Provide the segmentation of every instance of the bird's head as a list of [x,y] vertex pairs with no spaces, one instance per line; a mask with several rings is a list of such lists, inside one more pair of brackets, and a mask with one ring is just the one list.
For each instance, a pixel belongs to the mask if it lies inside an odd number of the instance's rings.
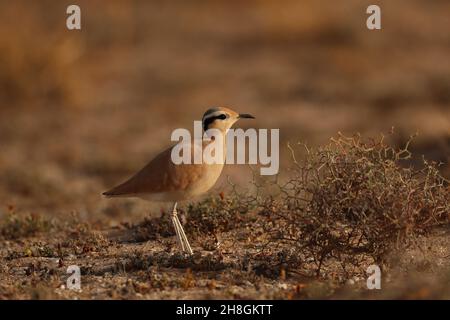
[[234,111],[228,108],[224,107],[215,107],[207,110],[204,114],[202,119],[203,129],[205,131],[209,129],[218,129],[226,133],[227,130],[231,128],[234,123],[240,119],[246,118],[250,119],[254,119],[253,115],[247,114],[241,114]]

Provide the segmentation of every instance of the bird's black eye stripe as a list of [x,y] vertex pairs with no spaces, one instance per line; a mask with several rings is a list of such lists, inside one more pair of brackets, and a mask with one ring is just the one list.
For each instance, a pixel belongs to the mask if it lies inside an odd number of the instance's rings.
[[211,123],[218,119],[220,120],[224,120],[228,118],[229,117],[225,114],[220,114],[220,115],[208,118],[204,120],[203,121],[203,130],[206,131]]

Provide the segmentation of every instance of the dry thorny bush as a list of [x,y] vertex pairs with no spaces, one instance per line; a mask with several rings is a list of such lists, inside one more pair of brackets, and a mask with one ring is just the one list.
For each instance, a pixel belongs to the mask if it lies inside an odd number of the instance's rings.
[[277,197],[258,197],[260,213],[267,217],[266,229],[271,235],[271,242],[282,248],[278,252],[279,260],[284,263],[284,267],[297,269],[310,263],[318,276],[328,264],[340,265],[342,271],[347,275],[371,261],[388,267],[388,254],[412,245],[417,236],[424,234],[434,227],[450,224],[450,195],[448,182],[439,173],[437,164],[423,160],[423,168],[417,169],[405,166],[411,155],[408,148],[412,138],[406,144],[405,148],[396,149],[386,144],[383,136],[365,141],[359,136],[349,137],[340,135],[327,145],[316,150],[310,150],[304,145],[297,145],[304,148],[305,159],[297,160],[298,150],[289,146],[294,163],[290,171],[289,180],[283,184],[277,184],[281,194]]

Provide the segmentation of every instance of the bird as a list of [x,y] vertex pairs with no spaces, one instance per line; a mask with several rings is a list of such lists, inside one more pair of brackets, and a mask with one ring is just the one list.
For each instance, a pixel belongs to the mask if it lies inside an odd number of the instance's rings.
[[[193,252],[177,214],[177,202],[185,200],[189,200],[207,193],[215,184],[221,174],[225,161],[214,163],[203,162],[199,164],[193,162],[176,164],[171,160],[172,151],[176,144],[161,152],[145,166],[130,178],[121,184],[103,193],[107,197],[135,197],[150,201],[173,202],[171,218],[179,247],[184,254],[192,256]],[[229,129],[240,119],[256,119],[252,115],[245,113],[238,113],[227,107],[212,107],[205,112],[202,118],[203,133],[210,129],[214,129],[222,135],[224,160],[225,160],[226,150],[225,136]],[[201,141],[194,139],[188,142],[192,151],[191,155],[196,152],[203,151],[214,139],[201,139]],[[195,144],[202,148],[194,148]]]

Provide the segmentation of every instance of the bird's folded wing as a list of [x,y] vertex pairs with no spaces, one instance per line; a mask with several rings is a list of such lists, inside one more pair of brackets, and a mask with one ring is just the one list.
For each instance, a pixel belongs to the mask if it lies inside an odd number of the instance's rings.
[[161,153],[156,157],[142,169],[128,180],[103,194],[106,196],[121,196],[163,192],[180,191],[186,190],[191,184],[199,179],[205,173],[205,166],[192,164],[182,164],[176,165],[172,162],[171,155],[172,146]]

